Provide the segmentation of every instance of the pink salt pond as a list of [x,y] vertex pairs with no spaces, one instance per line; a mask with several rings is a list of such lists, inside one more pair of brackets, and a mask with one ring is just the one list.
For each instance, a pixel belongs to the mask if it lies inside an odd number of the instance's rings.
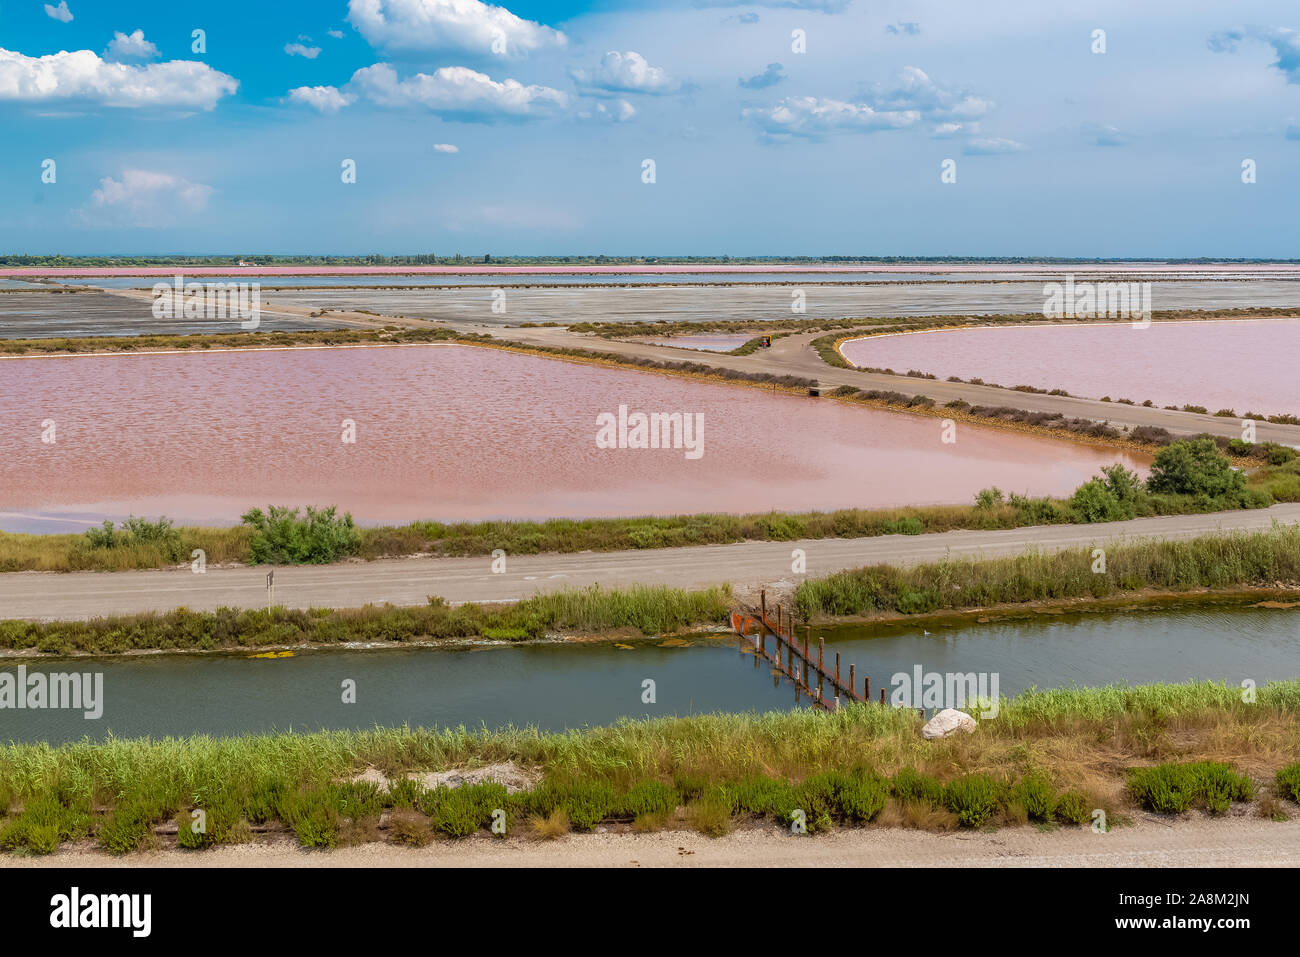
[[[0,529],[37,531],[74,530],[107,517],[165,515],[180,523],[235,524],[250,506],[336,504],[364,523],[400,523],[418,519],[533,518],[823,509],[968,502],[985,485],[1031,494],[1064,494],[1114,460],[1137,468],[1147,460],[1103,448],[959,424],[956,444],[943,444],[940,419],[862,408],[850,404],[462,346],[424,345],[409,347],[281,350],[0,360],[0,491]],[[677,448],[597,447],[598,416],[617,416],[621,405],[633,412],[702,415],[702,456]],[[53,422],[55,442],[42,443],[45,422]],[[350,421],[355,427],[355,443],[343,442]]]
[[914,369],[940,377],[978,378],[1004,386],[1029,385],[1045,389],[1061,388],[1076,396],[1151,401],[1158,406],[1192,404],[1206,407],[1210,412],[1231,408],[1235,413],[1300,414],[1300,390],[1297,386],[1297,367],[1300,362],[1300,319],[1253,320],[1241,319],[1162,322],[1139,328],[1130,323],[980,327],[878,336],[848,341],[840,347],[845,359],[859,367],[891,368],[900,373]]

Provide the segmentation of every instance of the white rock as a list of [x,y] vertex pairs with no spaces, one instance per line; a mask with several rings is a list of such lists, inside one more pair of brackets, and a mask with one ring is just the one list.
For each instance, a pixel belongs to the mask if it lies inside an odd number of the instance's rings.
[[976,722],[974,718],[963,712],[952,709],[945,709],[935,714],[922,728],[922,736],[926,739],[942,738],[958,731],[969,733],[974,732],[976,728]]

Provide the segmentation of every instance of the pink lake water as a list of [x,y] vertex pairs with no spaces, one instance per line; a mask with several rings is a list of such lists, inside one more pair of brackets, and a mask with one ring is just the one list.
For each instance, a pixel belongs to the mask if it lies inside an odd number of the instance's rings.
[[[253,351],[0,360],[0,528],[16,531],[76,530],[105,517],[165,515],[181,523],[234,524],[251,505],[338,505],[364,523],[393,523],[424,519],[534,518],[819,509],[967,502],[985,485],[1034,494],[1065,494],[1113,460],[1138,468],[1148,460],[1097,447],[960,425],[956,444],[942,444],[940,419],[873,410],[835,402],[456,345],[410,347]],[[684,449],[597,448],[597,417],[622,405],[631,411],[703,413],[703,456],[688,460]],[[344,419],[355,421],[356,443],[341,442]],[[56,442],[42,443],[42,422],[54,421]]]
[[1045,389],[1060,388],[1080,397],[1151,400],[1157,405],[1200,405],[1212,412],[1228,407],[1241,415],[1248,411],[1265,414],[1300,413],[1300,319],[1157,322],[1140,329],[1127,322],[1077,325],[979,327],[870,337],[843,343],[842,354],[854,365],[907,371],[914,369],[940,376],[978,377],[1004,386],[1029,385]]

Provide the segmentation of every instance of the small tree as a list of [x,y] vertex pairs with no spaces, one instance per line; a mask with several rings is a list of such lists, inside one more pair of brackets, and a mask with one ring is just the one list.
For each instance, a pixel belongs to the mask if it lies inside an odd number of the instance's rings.
[[1245,491],[1245,478],[1242,473],[1233,469],[1229,459],[1221,452],[1212,438],[1174,441],[1156,454],[1147,484],[1148,489],[1154,493],[1207,496],[1212,499],[1238,497]]

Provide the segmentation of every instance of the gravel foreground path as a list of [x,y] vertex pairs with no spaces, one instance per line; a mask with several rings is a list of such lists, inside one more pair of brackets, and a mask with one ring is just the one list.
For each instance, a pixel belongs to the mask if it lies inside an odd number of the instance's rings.
[[1172,822],[1150,817],[1101,835],[1084,828],[1044,832],[1028,826],[983,833],[932,833],[898,829],[845,830],[819,836],[795,836],[769,828],[751,828],[714,840],[686,830],[644,834],[578,834],[554,841],[498,839],[483,835],[458,842],[438,841],[420,850],[376,843],[328,851],[305,851],[288,839],[195,852],[167,850],[114,858],[88,846],[66,849],[48,857],[25,859],[0,856],[0,868],[129,867],[900,867],[1293,867],[1300,866],[1300,818],[1280,823],[1252,817],[1196,818]]

